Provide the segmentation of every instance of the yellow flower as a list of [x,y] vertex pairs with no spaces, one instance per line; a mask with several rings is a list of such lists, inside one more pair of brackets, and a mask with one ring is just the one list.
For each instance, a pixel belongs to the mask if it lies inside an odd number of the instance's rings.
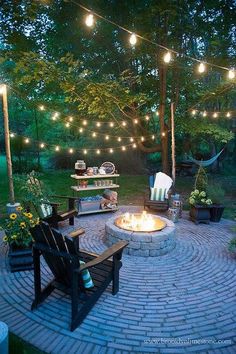
[[23,208],[20,206],[16,208],[17,211],[21,211]]
[[29,215],[27,214],[29,213],[25,212],[22,214],[27,217]]
[[39,217],[38,219],[37,217],[36,224],[37,225],[38,225],[40,221]]
[[4,242],[7,242],[8,239],[7,236],[4,236],[3,239]]
[[13,235],[11,238],[15,240],[16,238],[17,240],[17,235]]
[[27,217],[30,219],[34,216],[30,213],[27,213]]
[[10,215],[10,219],[15,220],[17,218],[17,214],[13,213],[11,214]]
[[25,228],[26,227],[26,223],[25,222],[21,222],[20,225],[21,228]]

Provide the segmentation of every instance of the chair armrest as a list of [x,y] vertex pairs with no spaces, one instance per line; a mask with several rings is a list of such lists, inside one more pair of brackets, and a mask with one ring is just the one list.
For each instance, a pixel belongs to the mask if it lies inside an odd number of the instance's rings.
[[80,266],[80,268],[75,270],[76,271],[79,273],[86,269],[88,269],[97,265],[103,262],[111,257],[116,255],[117,254],[122,252],[124,248],[128,245],[128,242],[126,241],[119,241],[119,242],[115,244],[109,248],[100,255],[91,261],[90,261],[87,263]]
[[79,229],[70,233],[69,234],[68,236],[72,238],[77,238],[75,237],[81,236],[85,234],[85,230],[82,228]]

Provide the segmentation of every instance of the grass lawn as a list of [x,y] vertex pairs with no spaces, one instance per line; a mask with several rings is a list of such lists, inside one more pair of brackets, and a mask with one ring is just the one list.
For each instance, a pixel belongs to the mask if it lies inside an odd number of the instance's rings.
[[11,333],[9,335],[9,354],[44,354],[44,352],[37,349],[31,345],[27,343],[15,335]]
[[[146,175],[122,175],[118,180],[120,187],[118,191],[119,195],[119,203],[129,205],[127,204],[142,205],[143,203],[144,192],[148,190],[148,180]],[[64,195],[72,195],[71,188],[70,190],[71,185],[75,184],[75,181],[70,178],[70,174],[74,171],[64,170],[47,170],[41,175],[41,180],[48,186],[49,186],[53,194]],[[225,198],[223,202],[226,208],[224,213],[224,217],[233,219],[236,208],[236,177],[232,175],[228,176],[215,175],[209,178],[209,184],[213,179],[221,183],[226,192]],[[5,158],[1,155],[0,160],[0,212],[5,214],[5,206],[8,201],[8,189]],[[181,194],[184,204],[184,209],[188,209],[188,197],[193,187],[194,181],[194,177],[177,177],[176,184],[176,191]],[[100,194],[98,193],[102,191],[82,192],[83,196]],[[16,200],[21,202],[21,196],[15,187],[16,193]]]

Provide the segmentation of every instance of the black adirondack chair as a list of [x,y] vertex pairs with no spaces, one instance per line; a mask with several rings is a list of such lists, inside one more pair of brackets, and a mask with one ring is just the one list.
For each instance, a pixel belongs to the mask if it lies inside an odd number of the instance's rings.
[[[83,320],[112,280],[112,294],[115,295],[119,290],[119,270],[122,265],[121,261],[123,249],[129,244],[125,241],[121,241],[109,248],[100,255],[83,251],[79,249],[79,234],[75,233],[69,236],[64,236],[55,229],[51,228],[47,223],[43,222],[31,230],[32,235],[35,241],[33,247],[34,273],[34,280],[35,298],[32,304],[32,310],[38,307],[51,293],[56,288],[71,296],[71,321],[70,328],[72,332]],[[47,285],[43,290],[41,287],[41,271],[40,256],[43,256],[54,278]],[[88,268],[95,287],[89,289],[85,289],[82,278],[82,271]],[[85,261],[81,266],[79,260]]]

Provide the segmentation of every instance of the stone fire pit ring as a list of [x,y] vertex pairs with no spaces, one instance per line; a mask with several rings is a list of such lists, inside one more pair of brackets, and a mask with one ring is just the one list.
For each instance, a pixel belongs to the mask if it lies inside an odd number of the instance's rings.
[[119,217],[116,215],[108,220],[105,226],[106,240],[108,247],[116,243],[121,240],[127,240],[130,244],[124,249],[124,253],[128,254],[133,256],[154,257],[166,254],[175,248],[176,243],[175,230],[175,226],[173,222],[163,217],[157,216],[166,222],[166,227],[160,231],[148,232],[135,232],[122,229],[115,225],[115,220]]

